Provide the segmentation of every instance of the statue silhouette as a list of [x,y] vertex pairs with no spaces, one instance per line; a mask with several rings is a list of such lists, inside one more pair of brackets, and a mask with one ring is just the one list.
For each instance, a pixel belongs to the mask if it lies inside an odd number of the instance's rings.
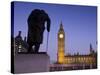
[[28,35],[27,42],[29,46],[28,51],[29,53],[32,52],[32,46],[34,46],[34,49],[33,49],[35,53],[39,52],[40,43],[41,45],[43,42],[43,33],[45,29],[45,22],[48,22],[46,24],[48,25],[46,26],[48,33],[50,30],[50,22],[51,24],[50,19],[48,15],[44,10],[36,9],[34,10],[33,10],[29,16],[27,22],[28,20]]

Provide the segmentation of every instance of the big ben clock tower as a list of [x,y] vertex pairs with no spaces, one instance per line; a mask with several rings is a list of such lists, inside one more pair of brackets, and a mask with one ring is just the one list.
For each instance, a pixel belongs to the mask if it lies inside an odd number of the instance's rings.
[[64,55],[65,43],[65,34],[62,23],[60,24],[60,28],[58,32],[58,50],[57,59],[58,63],[63,64],[64,62]]

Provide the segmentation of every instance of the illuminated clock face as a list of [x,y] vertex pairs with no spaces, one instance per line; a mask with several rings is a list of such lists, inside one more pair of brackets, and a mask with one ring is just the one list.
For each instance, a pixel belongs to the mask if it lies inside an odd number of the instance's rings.
[[63,34],[60,34],[59,37],[62,38],[63,38]]

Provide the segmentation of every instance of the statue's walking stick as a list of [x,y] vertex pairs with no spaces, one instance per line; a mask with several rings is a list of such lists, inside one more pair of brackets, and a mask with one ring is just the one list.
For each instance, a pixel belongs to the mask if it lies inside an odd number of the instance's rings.
[[47,32],[47,42],[46,49],[46,53],[48,50],[48,44],[49,36],[49,32]]

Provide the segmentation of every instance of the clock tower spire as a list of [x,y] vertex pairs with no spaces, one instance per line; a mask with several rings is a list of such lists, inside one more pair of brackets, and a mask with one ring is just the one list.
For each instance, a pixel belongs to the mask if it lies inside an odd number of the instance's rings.
[[58,33],[58,50],[57,59],[58,63],[63,64],[64,62],[64,54],[65,50],[64,52],[65,46],[65,34],[62,23],[61,21],[60,27]]

